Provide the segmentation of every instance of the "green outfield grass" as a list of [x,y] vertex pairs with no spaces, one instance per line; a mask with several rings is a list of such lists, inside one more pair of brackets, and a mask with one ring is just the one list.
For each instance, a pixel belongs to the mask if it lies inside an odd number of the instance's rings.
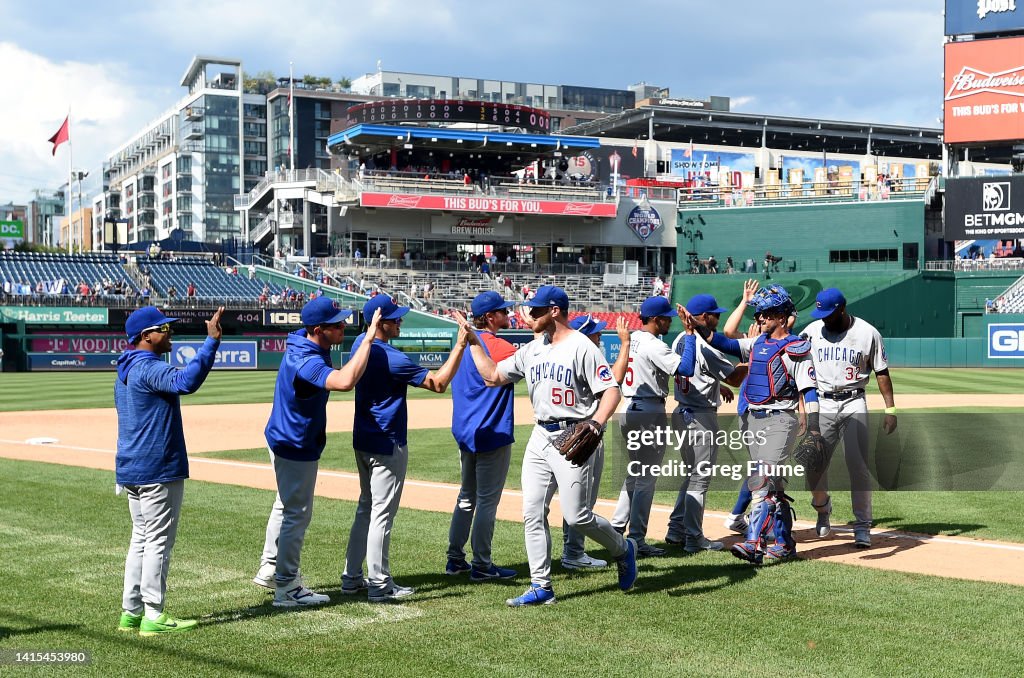
[[[113,406],[113,372],[64,373],[0,373],[0,411],[67,409]],[[897,396],[902,393],[1024,393],[1024,381],[1016,369],[893,369],[892,374]],[[228,403],[238,404],[272,402],[276,371],[235,372],[215,371],[197,393],[182,399],[185,405]],[[444,394],[439,395],[417,388],[409,388],[410,398],[451,397]],[[528,395],[522,382],[516,385],[516,393],[519,397]],[[333,399],[352,399],[352,393],[334,393]],[[877,389],[871,383],[869,393]]]
[[[1024,527],[1013,509],[1024,499],[1024,492],[999,491],[951,492],[924,492],[897,491],[874,493],[874,514],[877,528],[897,529],[931,534],[962,535],[1024,542]],[[460,484],[459,454],[449,429],[419,429],[410,440],[409,479]],[[351,433],[330,433],[320,468],[356,472]],[[506,489],[521,489],[520,474],[523,454],[532,426],[516,426],[516,439]],[[266,463],[269,457],[265,448],[208,453],[202,456]],[[833,524],[841,525],[853,520],[848,492],[833,492]],[[709,493],[708,508],[717,511],[730,511],[736,498],[736,491],[713,491]],[[793,490],[799,520],[813,520],[815,515],[810,505],[810,492]],[[602,480],[600,497],[616,500],[621,487],[606,473]],[[674,492],[663,491],[656,494],[656,503],[673,505],[677,496]],[[730,459],[722,455],[718,463],[745,463],[746,457]]]
[[521,570],[513,582],[474,585],[442,575],[448,515],[401,509],[392,535],[392,569],[398,582],[417,587],[419,593],[403,605],[371,606],[363,599],[339,595],[341,559],[354,509],[351,502],[318,499],[301,564],[310,585],[333,596],[331,605],[311,610],[282,612],[270,606],[270,595],[248,582],[258,564],[271,492],[190,481],[170,573],[168,607],[175,615],[200,617],[202,626],[178,637],[142,638],[116,631],[124,559],[130,526],[124,497],[114,497],[110,472],[0,460],[0,521],[7,585],[0,587],[0,649],[91,651],[92,665],[71,669],[75,675],[250,675],[466,676],[471,675],[748,676],[769,672],[789,676],[854,675],[959,676],[964,675],[1017,675],[1024,660],[1019,631],[1024,621],[1018,588],[804,560],[758,570],[723,553],[642,561],[636,591],[626,595],[616,590],[613,570],[571,575],[553,567],[557,606],[510,611],[502,601],[521,592],[528,581],[520,524],[498,523],[495,535],[495,562]]

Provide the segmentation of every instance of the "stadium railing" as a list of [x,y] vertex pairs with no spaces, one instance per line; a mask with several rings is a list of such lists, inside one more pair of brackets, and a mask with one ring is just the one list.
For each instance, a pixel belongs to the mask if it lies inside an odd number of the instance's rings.
[[827,181],[808,181],[800,183],[760,184],[741,187],[727,185],[711,184],[681,188],[677,189],[677,203],[679,208],[742,207],[774,206],[781,204],[809,204],[843,202],[865,202],[911,200],[923,200],[932,193],[931,184],[935,181],[935,177],[922,177],[873,181],[831,179]]

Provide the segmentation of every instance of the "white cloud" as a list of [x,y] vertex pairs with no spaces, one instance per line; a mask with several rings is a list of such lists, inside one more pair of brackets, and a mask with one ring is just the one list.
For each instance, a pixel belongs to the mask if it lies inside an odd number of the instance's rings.
[[69,145],[61,145],[55,158],[51,154],[52,146],[47,141],[59,128],[71,106],[71,139],[75,166],[91,173],[90,179],[97,179],[103,157],[159,111],[158,105],[132,84],[128,70],[110,64],[70,61],[56,62],[9,42],[0,42],[0,63],[4,63],[5,83],[9,91],[18,93],[18,98],[4,107],[0,124],[0,199],[21,202],[30,199],[32,189],[55,189],[67,181]]

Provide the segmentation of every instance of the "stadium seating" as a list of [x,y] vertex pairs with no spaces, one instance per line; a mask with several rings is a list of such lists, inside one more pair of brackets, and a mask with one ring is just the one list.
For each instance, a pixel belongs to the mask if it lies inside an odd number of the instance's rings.
[[[607,322],[608,326],[606,331],[615,331],[617,322],[619,316],[626,318],[627,328],[631,331],[637,330],[642,327],[639,315],[635,313],[597,312],[593,312],[589,314],[597,320]],[[577,312],[570,312],[570,320],[578,316],[588,314]]]
[[1002,295],[998,303],[997,312],[1002,313],[1012,313],[1017,314],[1024,313],[1024,276],[1022,276]]
[[114,283],[120,281],[138,291],[115,255],[99,253],[73,254],[0,252],[0,282],[27,283],[34,294],[39,283],[43,283],[47,289],[46,295],[57,295],[60,281],[65,281],[70,294],[75,294],[72,288],[82,282],[87,283],[90,287],[108,280]]
[[149,273],[154,295],[166,299],[168,289],[173,285],[178,299],[185,299],[188,285],[193,282],[197,289],[196,298],[210,300],[235,301],[255,301],[260,295],[266,283],[271,294],[278,293],[283,289],[278,285],[258,279],[249,279],[247,273],[233,274],[205,259],[199,258],[185,258],[172,260],[145,259],[141,258],[135,262],[141,273]]

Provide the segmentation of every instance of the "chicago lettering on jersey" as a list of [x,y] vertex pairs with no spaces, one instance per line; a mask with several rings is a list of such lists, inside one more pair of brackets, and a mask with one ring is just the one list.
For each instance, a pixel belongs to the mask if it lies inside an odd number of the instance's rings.
[[568,387],[573,387],[573,373],[571,367],[562,364],[549,362],[542,362],[531,367],[529,378],[531,383],[535,384],[545,380],[550,380]]
[[816,354],[815,357],[817,362],[821,363],[827,361],[832,361],[844,363],[848,363],[852,365],[860,365],[863,357],[863,353],[841,345],[828,344],[826,345],[820,345],[815,347]]

